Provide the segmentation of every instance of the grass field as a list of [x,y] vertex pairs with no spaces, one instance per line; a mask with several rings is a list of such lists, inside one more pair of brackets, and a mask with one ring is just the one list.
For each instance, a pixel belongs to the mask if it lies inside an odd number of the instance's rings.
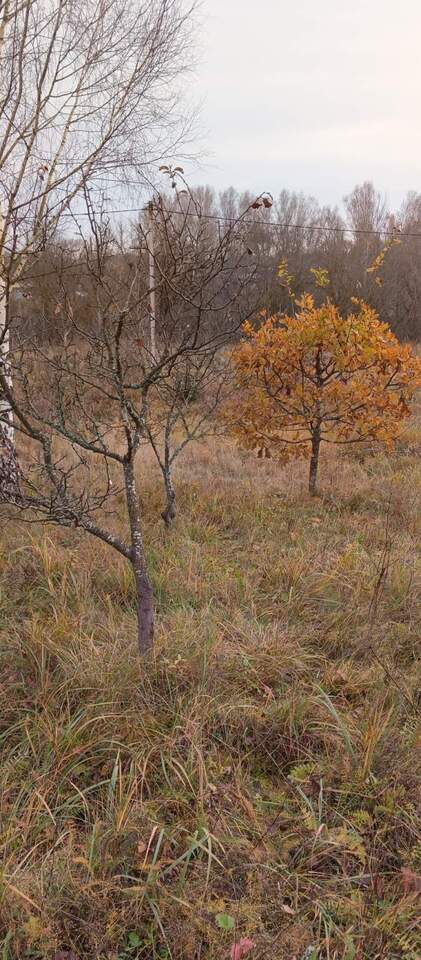
[[146,539],[156,593],[158,618],[155,660],[143,668],[136,654],[134,598],[130,572],[113,552],[73,531],[6,525],[1,536],[0,583],[0,960],[19,958],[228,960],[233,944],[246,936],[254,942],[249,960],[384,960],[415,960],[420,950],[418,928],[421,852],[417,802],[420,764],[416,658],[421,629],[421,428],[414,419],[395,452],[356,449],[332,454],[321,470],[322,498],[307,498],[305,463],[282,468],[242,454],[220,440],[189,448],[178,476],[179,516],[169,533],[159,523],[162,493],[152,466],[146,465],[143,489]]

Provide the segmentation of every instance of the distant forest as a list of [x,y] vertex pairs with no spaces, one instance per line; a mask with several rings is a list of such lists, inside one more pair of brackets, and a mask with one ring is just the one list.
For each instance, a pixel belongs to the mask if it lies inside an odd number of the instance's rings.
[[[295,295],[308,291],[318,298],[328,295],[343,311],[349,309],[353,297],[366,300],[402,340],[421,340],[421,194],[410,191],[398,211],[390,211],[381,195],[369,181],[354,189],[344,200],[343,209],[321,205],[313,197],[283,189],[270,208],[251,210],[247,219],[245,235],[248,255],[256,258],[256,272],[252,296],[257,306],[270,312],[291,310],[291,294],[278,278],[278,263],[285,261]],[[82,241],[56,237],[35,257],[29,258],[20,286],[12,293],[12,313],[19,318],[30,334],[36,333],[46,340],[55,340],[60,331],[60,320],[56,306],[65,284],[66,294],[74,309],[86,319],[91,312],[94,323],[95,305],[95,285],[92,271],[87,276],[81,256]],[[254,202],[252,192],[240,193],[232,187],[218,194],[213,188],[202,186],[192,191],[202,214],[209,222],[209,229],[218,230],[218,218],[235,219]],[[120,227],[119,240],[114,251],[114,270],[123,269],[136,249],[136,222],[132,220]],[[317,290],[313,268],[326,270],[330,281],[325,290]],[[175,198],[172,193],[166,202],[174,211]],[[380,255],[379,268],[374,272],[369,269]],[[147,262],[145,258],[145,282],[147,286]]]

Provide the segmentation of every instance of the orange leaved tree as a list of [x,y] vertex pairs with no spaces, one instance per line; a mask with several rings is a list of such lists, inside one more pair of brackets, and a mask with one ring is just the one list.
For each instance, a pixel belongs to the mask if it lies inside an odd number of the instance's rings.
[[324,442],[344,444],[367,440],[391,442],[398,436],[402,421],[410,415],[409,403],[417,386],[421,385],[421,361],[414,355],[410,346],[400,344],[387,325],[380,321],[375,311],[363,302],[353,301],[353,311],[344,318],[329,299],[320,307],[316,307],[311,296],[306,295],[298,303],[296,316],[277,316],[266,318],[257,330],[249,322],[243,327],[244,338],[234,351],[233,356],[239,390],[233,422],[234,431],[242,444],[277,456],[284,461],[301,456],[310,458],[309,493],[315,495],[320,446]]

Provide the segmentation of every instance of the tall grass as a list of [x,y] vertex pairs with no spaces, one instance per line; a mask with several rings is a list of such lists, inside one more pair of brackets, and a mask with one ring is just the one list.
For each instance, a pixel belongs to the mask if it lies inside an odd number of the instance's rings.
[[[393,455],[366,451],[337,457],[326,463],[321,481],[326,496],[311,503],[305,495],[306,466],[297,464],[282,472],[272,463],[256,462],[219,441],[189,450],[180,473],[180,517],[169,534],[157,525],[161,497],[152,472],[144,491],[145,523],[158,606],[158,631],[155,660],[144,669],[136,656],[133,586],[124,565],[99,545],[50,528],[3,529],[0,568],[0,775],[0,958],[50,958],[61,949],[79,958],[228,959],[233,942],[246,935],[255,943],[250,958],[347,960],[414,959],[419,953],[417,922],[421,847],[416,808],[419,717],[416,656],[421,622],[420,500],[421,494],[420,436],[414,423],[411,435]],[[390,545],[388,569],[379,586],[379,571],[385,547],[386,517]],[[217,919],[222,913],[234,920],[226,930]]]

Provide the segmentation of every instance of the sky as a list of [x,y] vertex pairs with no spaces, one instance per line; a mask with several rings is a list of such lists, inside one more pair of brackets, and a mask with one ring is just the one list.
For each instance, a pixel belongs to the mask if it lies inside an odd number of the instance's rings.
[[202,0],[200,19],[200,38],[195,94],[201,103],[201,125],[206,154],[195,176],[196,182],[209,183],[220,189],[232,185],[257,191],[268,190],[276,195],[283,187],[311,194],[324,203],[338,204],[356,183],[371,179],[393,207],[397,207],[408,190],[421,190],[421,0],[250,0]]

